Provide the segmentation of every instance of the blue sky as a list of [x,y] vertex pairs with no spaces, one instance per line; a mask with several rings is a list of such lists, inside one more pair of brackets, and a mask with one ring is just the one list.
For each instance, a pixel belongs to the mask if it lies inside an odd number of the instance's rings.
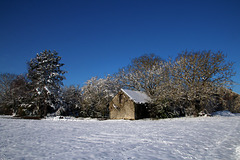
[[[89,79],[94,76],[104,77],[104,75],[111,74],[118,71],[118,69],[129,64],[132,58],[138,57],[147,53],[154,53],[164,59],[174,58],[184,50],[211,50],[215,51],[220,50],[227,54],[229,61],[235,62],[234,68],[237,73],[233,80],[239,84],[240,74],[239,70],[240,66],[240,1],[238,0],[169,0],[80,0],[0,0],[0,73],[6,72],[19,74],[28,72],[26,63],[38,53],[46,49],[56,50],[62,58],[62,62],[65,63],[64,69],[68,71],[66,75],[65,85],[77,84],[82,85]],[[236,92],[240,93],[240,86],[236,85],[233,89]]]

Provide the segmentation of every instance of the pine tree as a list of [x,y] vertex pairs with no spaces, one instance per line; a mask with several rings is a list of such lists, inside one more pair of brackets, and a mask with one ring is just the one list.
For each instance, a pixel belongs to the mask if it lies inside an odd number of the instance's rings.
[[35,94],[35,101],[38,113],[41,116],[46,116],[48,112],[48,108],[55,108],[55,110],[57,106],[60,101],[59,93],[60,95],[60,88],[63,84],[63,82],[62,82],[65,78],[63,75],[67,72],[60,69],[64,64],[60,62],[61,58],[56,51],[51,52],[49,49],[49,51],[45,50],[39,54],[37,54],[35,58],[31,60],[28,64],[28,77],[31,81],[33,86],[33,90]]

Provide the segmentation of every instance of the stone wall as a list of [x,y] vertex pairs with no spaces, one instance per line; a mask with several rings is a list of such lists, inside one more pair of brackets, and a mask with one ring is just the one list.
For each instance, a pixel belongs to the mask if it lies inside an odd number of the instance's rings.
[[110,119],[135,119],[135,105],[133,101],[126,95],[121,90],[113,99],[110,103],[109,105]]

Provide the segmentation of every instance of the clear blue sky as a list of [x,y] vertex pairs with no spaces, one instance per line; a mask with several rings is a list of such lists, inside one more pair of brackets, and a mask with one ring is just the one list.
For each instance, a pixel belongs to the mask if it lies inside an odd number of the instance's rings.
[[[240,84],[240,73],[240,0],[175,0],[0,0],[0,72],[6,72],[19,74],[28,72],[26,63],[38,53],[46,49],[56,50],[62,58],[62,62],[65,63],[64,69],[68,71],[66,75],[65,85],[78,84],[82,85],[89,79],[94,76],[100,77],[117,72],[119,68],[123,67],[129,64],[132,58],[138,57],[146,53],[154,53],[164,59],[170,57],[174,58],[185,49],[198,51],[199,50],[220,50],[227,54],[229,60],[235,62],[234,68],[237,73],[233,80]],[[236,85],[233,90],[240,93],[240,86]]]

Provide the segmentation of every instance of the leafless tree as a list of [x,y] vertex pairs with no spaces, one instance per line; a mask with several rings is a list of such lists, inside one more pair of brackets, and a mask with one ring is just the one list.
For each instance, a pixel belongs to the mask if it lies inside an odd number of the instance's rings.
[[162,84],[163,80],[162,74],[163,70],[162,69],[165,63],[166,62],[159,57],[153,54],[147,54],[138,58],[132,59],[131,64],[126,67],[121,68],[118,73],[115,74],[115,77],[124,88],[127,88],[135,90],[144,91],[149,95],[154,95],[155,93],[156,88]]
[[61,112],[57,114],[64,115],[68,115],[75,116],[75,117],[79,116],[80,108],[81,110],[82,99],[81,88],[79,86],[75,86],[71,85],[72,86],[66,86],[63,88],[62,88],[64,104],[58,111]]
[[108,105],[111,100],[116,94],[120,89],[120,86],[115,79],[114,79],[110,76],[105,77],[107,78],[102,78],[98,79],[97,77],[93,77],[85,83],[85,84],[82,88],[82,107],[81,111],[83,116],[97,117],[100,118],[104,117],[108,117]]
[[232,83],[231,77],[235,74],[232,69],[233,63],[231,62],[226,62],[226,56],[220,51],[216,52],[208,51],[201,51],[196,52],[192,51],[191,52],[185,51],[176,58],[174,69],[172,71],[173,82],[174,86],[179,85],[182,91],[179,95],[189,106],[185,106],[186,114],[192,115],[192,114],[196,115],[200,111],[204,109],[215,97],[215,95],[220,87],[229,87]]
[[12,83],[15,78],[16,80],[17,75],[15,74],[5,73],[1,73],[0,76],[0,109],[2,114],[11,114],[12,112],[12,104],[13,106],[12,95],[10,94],[11,88],[11,83]]
[[[32,113],[32,108],[33,106],[31,104],[33,95],[31,91],[32,90],[31,85],[30,85],[26,75],[18,75],[17,78],[12,81],[10,89],[10,93],[12,97],[13,105],[13,110],[14,114],[20,116],[24,116],[24,115]],[[26,113],[27,112],[29,113]]]

